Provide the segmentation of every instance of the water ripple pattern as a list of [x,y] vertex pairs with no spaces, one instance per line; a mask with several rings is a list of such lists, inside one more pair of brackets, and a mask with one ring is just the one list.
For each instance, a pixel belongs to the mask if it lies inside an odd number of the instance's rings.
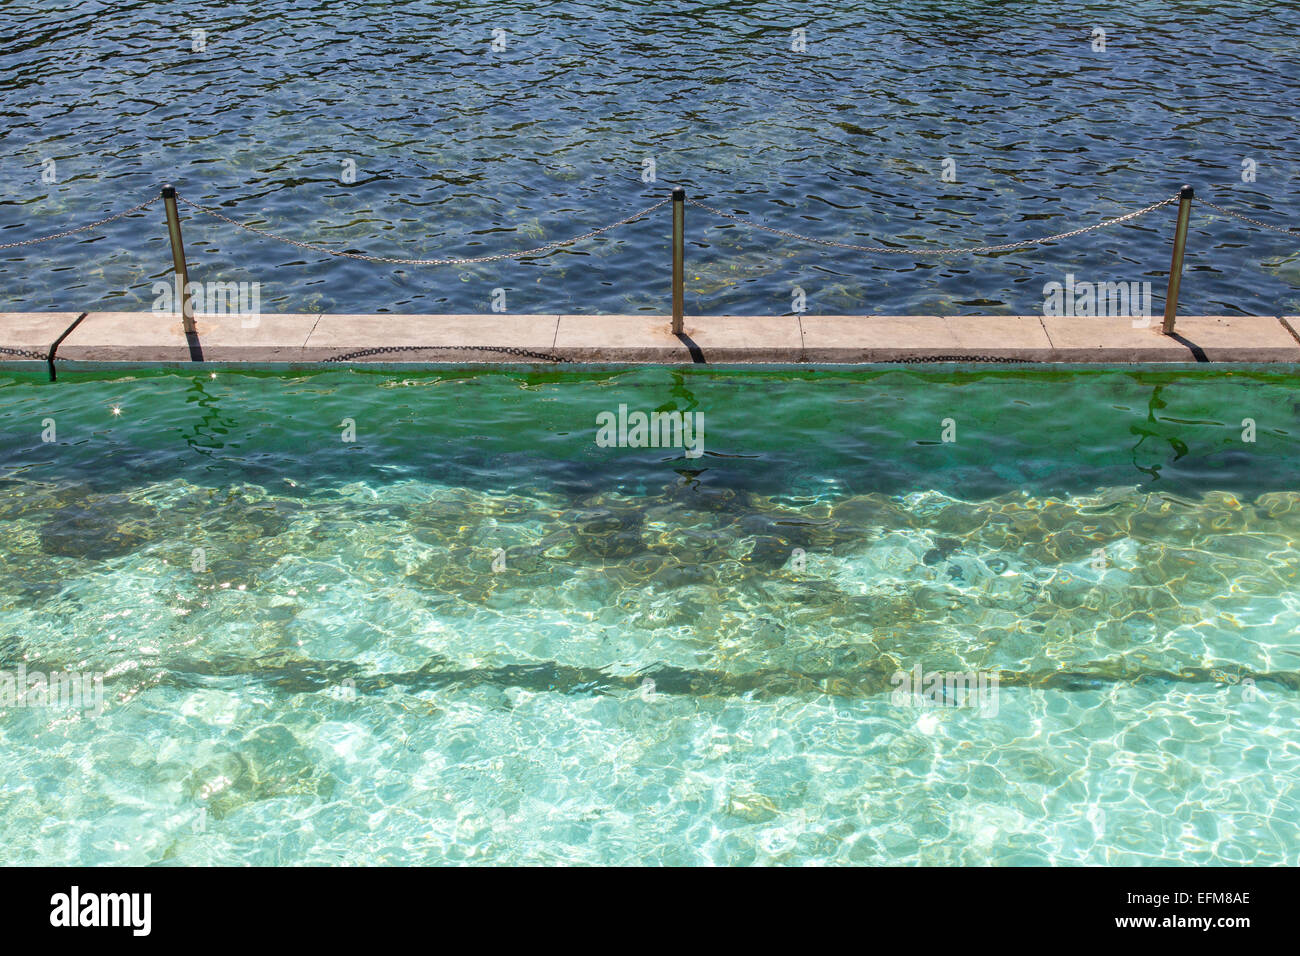
[[[245,371],[65,372],[54,386],[35,371],[0,374],[0,855],[5,863],[539,863],[1300,864],[1300,453],[1294,379],[1273,369],[810,370],[320,370],[287,375]],[[620,406],[704,414],[704,449],[601,447],[596,415]],[[104,709],[19,705],[4,688],[20,672],[100,675]],[[998,679],[977,708],[955,688],[930,701],[896,696],[898,675],[917,669]]]
[[[523,250],[582,233],[662,199],[675,184],[718,209],[780,229],[850,244],[966,245],[1010,243],[1103,220],[1170,195],[1185,182],[1241,214],[1283,227],[1300,223],[1297,183],[1300,13],[1294,5],[1210,0],[996,4],[959,0],[782,4],[563,2],[428,3],[423,0],[364,0],[341,7],[289,0],[245,4],[161,2],[142,7],[64,2],[7,2],[0,12],[0,103],[5,147],[0,160],[0,243],[61,231],[149,197],[167,180],[192,200],[301,241],[391,258],[482,258]],[[797,286],[811,311],[829,314],[1037,314],[1044,285],[1072,274],[1089,281],[1149,281],[1162,290],[1174,222],[1168,210],[1053,247],[951,261],[916,261],[809,245],[690,214],[685,308],[694,313],[786,314]],[[345,261],[255,238],[205,216],[184,222],[194,281],[259,281],[265,311],[487,313],[499,288],[512,312],[666,312],[669,220],[666,210],[612,234],[538,259],[423,268]],[[92,234],[0,254],[0,309],[146,309],[171,263],[158,206]],[[1194,218],[1180,303],[1189,314],[1300,313],[1297,240],[1202,207]]]

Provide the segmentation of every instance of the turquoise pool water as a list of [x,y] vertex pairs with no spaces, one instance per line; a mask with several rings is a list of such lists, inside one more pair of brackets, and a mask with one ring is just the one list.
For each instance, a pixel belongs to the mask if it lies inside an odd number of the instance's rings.
[[[65,372],[54,386],[33,372],[0,371],[0,672],[98,676],[104,708],[0,703],[0,850],[4,863],[543,863],[1300,864],[1300,464],[1295,377],[1264,369],[893,370],[469,370]],[[702,414],[702,451],[598,446],[597,416],[620,407]],[[899,698],[896,676],[912,672],[979,675],[985,697]]]

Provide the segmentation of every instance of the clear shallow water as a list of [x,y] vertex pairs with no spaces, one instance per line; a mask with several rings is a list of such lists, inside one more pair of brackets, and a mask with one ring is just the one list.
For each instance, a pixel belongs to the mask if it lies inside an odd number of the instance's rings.
[[[225,3],[6,3],[0,13],[0,243],[54,232],[120,210],[173,181],[185,196],[294,237],[383,256],[427,258],[505,253],[576,235],[663,198],[675,184],[711,204],[780,227],[839,241],[949,245],[1016,240],[1073,229],[1172,195],[1182,183],[1260,220],[1296,226],[1300,146],[1293,106],[1300,98],[1300,10],[1294,4],[1185,2],[1005,3],[935,0],[789,5],[777,3],[493,3],[359,2],[340,8],[291,0],[262,0],[235,8]],[[1051,248],[935,263],[808,246],[690,212],[686,308],[697,313],[784,314],[797,284],[813,313],[1038,313],[1047,281],[1150,281],[1162,295],[1174,215],[1168,207],[1132,225],[1099,231]],[[339,260],[247,236],[213,219],[185,223],[194,281],[260,281],[266,311],[486,312],[498,287],[512,312],[663,312],[667,307],[667,210],[598,241],[529,262],[413,269]],[[158,208],[95,235],[0,253],[0,309],[143,309],[171,264]],[[1194,220],[1180,302],[1186,314],[1300,313],[1297,240],[1199,212]],[[1108,30],[1107,52],[1092,52],[1092,28]],[[207,53],[191,52],[192,29],[207,30]],[[790,51],[793,28],[807,30],[807,52]],[[957,183],[941,181],[944,157],[956,160]],[[656,160],[657,182],[641,182],[644,158]],[[506,50],[491,53],[492,29],[506,30]],[[1257,162],[1256,182],[1241,182],[1243,159]],[[343,160],[356,162],[356,182],[341,183]],[[44,160],[55,160],[56,183],[41,180]]]
[[[1300,862],[1299,501],[1295,379],[1269,370],[802,371],[401,371],[68,373],[54,386],[27,372],[0,376],[0,670],[105,672],[106,710],[96,718],[51,708],[0,707],[0,824],[7,863],[819,862],[1220,864]],[[706,454],[596,447],[595,416],[619,405],[703,412]],[[999,675],[996,714],[967,707],[916,707],[890,698],[890,674],[917,666]],[[939,441],[943,418],[954,419],[956,442]],[[1242,442],[1242,419],[1256,421],[1256,442]],[[342,419],[355,421],[357,441],[341,441]]]

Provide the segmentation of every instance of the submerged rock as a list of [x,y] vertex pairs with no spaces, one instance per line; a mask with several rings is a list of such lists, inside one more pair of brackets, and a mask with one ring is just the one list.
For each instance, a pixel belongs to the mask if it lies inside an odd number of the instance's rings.
[[82,504],[65,505],[54,511],[40,532],[41,549],[51,555],[99,560],[133,552],[155,536],[149,522],[150,510],[132,504],[119,496],[100,496]]
[[638,510],[617,511],[607,508],[595,508],[575,511],[565,515],[565,520],[571,522],[576,536],[583,550],[599,558],[626,558],[645,550],[641,535],[645,516]]
[[314,796],[327,799],[333,794],[336,783],[334,776],[316,767],[312,755],[286,727],[267,724],[245,737],[237,750],[224,752],[188,775],[182,785],[186,798],[204,804],[213,818],[219,820],[241,807],[254,801],[289,795]]
[[741,560],[761,568],[774,569],[782,568],[791,558],[794,546],[786,539],[770,535],[764,535],[753,538],[752,550]]
[[204,523],[210,531],[248,538],[266,538],[280,535],[288,528],[291,517],[302,510],[301,502],[280,499],[274,500],[252,500],[248,496],[231,494],[225,501],[215,500],[208,505],[212,516]]
[[945,560],[960,547],[961,542],[955,538],[941,537],[936,540],[936,547],[929,550],[923,555],[922,561],[927,566],[933,566]]

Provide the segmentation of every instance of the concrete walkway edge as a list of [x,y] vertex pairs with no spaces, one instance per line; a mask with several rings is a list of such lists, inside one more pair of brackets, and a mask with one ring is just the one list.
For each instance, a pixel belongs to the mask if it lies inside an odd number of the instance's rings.
[[[954,362],[1114,364],[1180,362],[1300,363],[1300,317],[1242,316],[1180,316],[1173,337],[1160,334],[1158,319],[1014,316],[687,316],[683,336],[672,336],[667,315],[421,315],[309,313],[250,316],[198,315],[198,337],[205,362],[271,364],[360,364],[599,363],[683,365],[696,364],[842,364]],[[59,344],[56,360],[63,362],[190,364],[191,354],[178,314],[148,312],[92,312]],[[69,312],[0,313],[0,363],[45,361],[53,344],[81,313]]]

